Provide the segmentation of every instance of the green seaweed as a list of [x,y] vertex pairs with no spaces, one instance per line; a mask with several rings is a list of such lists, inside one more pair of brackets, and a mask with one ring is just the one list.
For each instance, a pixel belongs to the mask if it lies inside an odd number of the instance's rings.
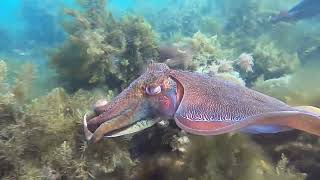
[[[212,14],[214,4],[222,2],[208,0],[198,1],[191,0],[182,2],[180,10],[173,11],[169,6],[166,11],[148,12],[150,16],[146,17],[152,25],[141,17],[129,15],[115,18],[111,12],[105,10],[107,0],[78,0],[79,9],[66,9],[62,24],[68,35],[66,42],[51,53],[50,62],[60,79],[60,85],[74,92],[57,87],[45,95],[39,97],[35,96],[38,86],[33,87],[37,72],[33,65],[15,66],[9,71],[5,61],[0,61],[0,179],[191,179],[251,180],[280,179],[298,180],[315,177],[318,166],[320,145],[317,137],[295,131],[276,135],[268,135],[246,136],[242,134],[229,134],[211,137],[198,136],[187,134],[175,126],[172,120],[131,136],[106,139],[97,144],[88,144],[85,140],[81,124],[83,116],[97,100],[105,98],[109,101],[117,92],[126,86],[139,75],[149,60],[157,60],[158,54],[156,38],[158,34],[163,43],[174,42],[179,52],[188,54],[179,60],[188,62],[170,62],[183,64],[184,69],[210,74],[245,85],[251,85],[257,90],[280,99],[292,105],[307,105],[320,106],[319,87],[313,77],[317,76],[319,64],[307,65],[309,61],[316,61],[319,50],[318,32],[308,29],[309,35],[302,34],[304,23],[293,24],[283,23],[272,25],[265,23],[270,11],[255,0],[225,1],[220,13],[224,14],[225,19],[215,18]],[[253,60],[249,68],[242,69],[236,56],[244,52],[252,52]],[[308,66],[301,68],[300,60]],[[13,71],[19,71],[15,77],[11,75]],[[91,87],[88,91],[79,89]]]
[[223,10],[223,15],[226,16],[226,22],[224,26],[223,36],[222,40],[223,44],[229,47],[237,49],[237,53],[248,52],[252,51],[255,46],[257,38],[264,34],[271,28],[270,23],[268,23],[268,16],[271,16],[264,9],[261,5],[260,1],[254,0],[240,0],[235,2],[231,0],[227,0],[229,1],[224,1],[223,5],[221,5]]
[[261,79],[263,78],[258,79],[255,83],[254,88],[262,92],[267,94],[278,98],[292,105],[297,105],[295,106],[304,105],[310,105],[318,107],[320,106],[320,99],[319,92],[320,90],[318,84],[314,81],[313,77],[318,77],[319,73],[318,69],[319,63],[311,63],[298,70],[291,75],[285,76],[280,78],[265,80]]
[[179,4],[180,8],[178,9],[173,9],[169,7],[164,8],[159,10],[145,12],[145,15],[152,24],[155,30],[159,32],[161,40],[167,41],[175,37],[180,36],[187,37],[191,36],[198,31],[200,27],[203,22],[203,14],[201,14],[207,7],[206,1],[186,0],[187,1],[171,2]]
[[106,12],[104,8],[106,1],[81,1],[80,5],[83,11],[71,10],[65,10],[66,14],[74,18],[67,18],[64,23],[65,30],[69,33],[69,37],[62,47],[55,50],[51,56],[51,63],[56,70],[61,80],[68,83],[72,89],[76,89],[80,87],[90,87],[105,84],[111,88],[118,88],[127,85],[131,81],[138,76],[144,64],[152,59],[157,57],[156,43],[155,34],[149,24],[141,18],[131,16],[118,20],[115,19],[110,12]]
[[275,47],[274,43],[272,42],[266,41],[262,41],[257,44],[255,50],[254,48],[253,55],[255,60],[255,64],[254,69],[256,73],[255,75],[258,76],[263,74],[265,79],[277,78],[285,75],[293,73],[299,66],[300,65],[300,61],[297,54],[295,53],[293,54],[281,49]]
[[196,70],[200,72],[206,72],[204,73],[215,72],[215,74],[218,70],[218,65],[219,65],[232,57],[233,53],[233,51],[228,49],[223,48],[221,44],[217,35],[213,36],[208,36],[198,31],[191,37],[193,38],[185,38],[177,42],[176,41],[177,46],[186,47],[190,48],[192,52],[192,66],[195,66]]
[[36,78],[36,69],[34,65],[32,64],[24,64],[21,68],[20,72],[19,72],[17,78],[16,76],[16,81],[14,87],[12,87],[12,92],[14,95],[17,101],[21,103],[25,102],[31,99],[27,99],[33,97],[34,97],[32,90],[33,83]]
[[[6,172],[0,174],[2,179],[33,179],[37,178],[72,179],[149,179],[157,178],[170,179],[210,179],[214,178],[223,179],[303,179],[304,175],[297,172],[285,163],[280,163],[276,168],[261,148],[248,137],[240,134],[230,134],[213,137],[203,137],[187,134],[171,125],[153,127],[130,138],[130,142],[125,138],[108,139],[96,144],[87,144],[84,139],[81,121],[83,115],[94,102],[105,97],[109,100],[113,97],[113,92],[104,90],[88,91],[80,90],[70,95],[61,88],[56,88],[46,95],[36,98],[31,101],[24,99],[26,103],[18,108],[14,108],[19,101],[14,100],[9,104],[4,105],[9,108],[4,110],[9,113],[9,117],[1,117],[0,142],[1,172]],[[137,146],[141,149],[150,149],[150,153],[144,153],[136,157],[132,157],[132,145]],[[1,63],[1,72],[5,71],[5,63]],[[22,81],[28,82],[30,78],[23,78]]]
[[239,134],[231,135],[222,135],[214,138],[210,137],[203,137],[188,135],[181,133],[173,136],[171,143],[171,145],[173,152],[158,153],[154,156],[143,159],[138,165],[138,170],[144,170],[136,172],[136,179],[151,179],[155,178],[166,179],[245,179],[265,180],[263,179],[290,179],[295,180],[304,179],[305,175],[298,173],[281,160],[277,166],[272,164],[269,159],[265,157],[264,151],[247,137]]
[[[1,175],[0,177],[30,179],[37,177],[42,177],[57,176],[62,178],[75,179],[88,179],[91,175],[91,171],[100,171],[108,174],[114,167],[112,156],[118,156],[116,158],[123,156],[116,144],[110,146],[100,146],[100,148],[107,148],[106,154],[99,154],[97,158],[95,152],[87,149],[83,138],[81,121],[84,111],[90,106],[91,102],[102,98],[102,94],[97,91],[96,95],[92,96],[92,92],[79,91],[70,97],[63,89],[56,88],[46,96],[40,97],[11,113],[12,114],[17,114],[13,116],[11,122],[5,121],[6,126],[1,126],[0,133],[6,136],[0,139],[1,150],[0,155],[2,157],[1,166],[8,174]],[[104,163],[99,165],[99,169],[95,167],[99,162]],[[99,156],[104,155],[105,157]]]

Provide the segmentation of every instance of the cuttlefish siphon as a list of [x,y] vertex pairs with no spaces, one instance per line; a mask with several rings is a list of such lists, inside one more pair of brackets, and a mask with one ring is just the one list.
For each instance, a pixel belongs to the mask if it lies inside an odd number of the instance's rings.
[[166,64],[158,63],[151,63],[145,73],[134,81],[110,103],[107,103],[95,109],[95,116],[84,115],[84,129],[87,140],[94,142],[98,141],[104,137],[114,137],[136,132],[140,131],[149,127],[164,119],[174,119],[177,125],[182,129],[190,133],[200,135],[215,135],[238,131],[250,133],[275,133],[292,129],[297,129],[320,136],[320,113],[319,109],[310,106],[292,107],[281,101],[274,98],[229,81],[221,79],[218,77],[192,72],[170,69]]

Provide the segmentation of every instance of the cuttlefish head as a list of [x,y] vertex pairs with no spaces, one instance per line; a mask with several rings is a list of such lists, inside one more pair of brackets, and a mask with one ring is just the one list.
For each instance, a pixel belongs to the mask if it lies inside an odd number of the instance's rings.
[[147,71],[129,85],[129,87],[122,92],[111,102],[99,107],[95,109],[95,115],[91,117],[85,115],[84,120],[84,129],[87,140],[95,142],[99,141],[102,137],[115,137],[140,131],[147,128],[164,119],[172,118],[180,102],[180,92],[177,84],[169,75],[170,70],[167,65],[159,63],[151,63],[148,68]]

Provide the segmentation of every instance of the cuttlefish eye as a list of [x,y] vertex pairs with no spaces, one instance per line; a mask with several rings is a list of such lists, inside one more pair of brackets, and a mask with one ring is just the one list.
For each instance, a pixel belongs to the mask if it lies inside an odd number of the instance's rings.
[[161,90],[161,86],[151,87],[150,86],[145,88],[145,92],[149,95],[155,95],[160,93],[162,89]]

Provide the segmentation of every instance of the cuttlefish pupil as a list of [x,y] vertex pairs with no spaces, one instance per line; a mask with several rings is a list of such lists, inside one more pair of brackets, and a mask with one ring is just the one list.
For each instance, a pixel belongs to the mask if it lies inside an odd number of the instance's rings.
[[84,115],[84,129],[87,139],[95,142],[104,137],[114,137],[128,134],[138,132],[151,126],[164,119],[174,119],[177,125],[182,129],[189,133],[201,135],[215,135],[237,131],[249,133],[275,133],[292,129],[297,129],[320,136],[320,109],[308,106],[298,107],[292,107],[279,100],[242,86],[219,78],[214,76],[208,76],[204,74],[169,69],[167,65],[160,63],[152,63],[149,67],[146,72],[133,82],[111,102],[97,107],[93,116]]

